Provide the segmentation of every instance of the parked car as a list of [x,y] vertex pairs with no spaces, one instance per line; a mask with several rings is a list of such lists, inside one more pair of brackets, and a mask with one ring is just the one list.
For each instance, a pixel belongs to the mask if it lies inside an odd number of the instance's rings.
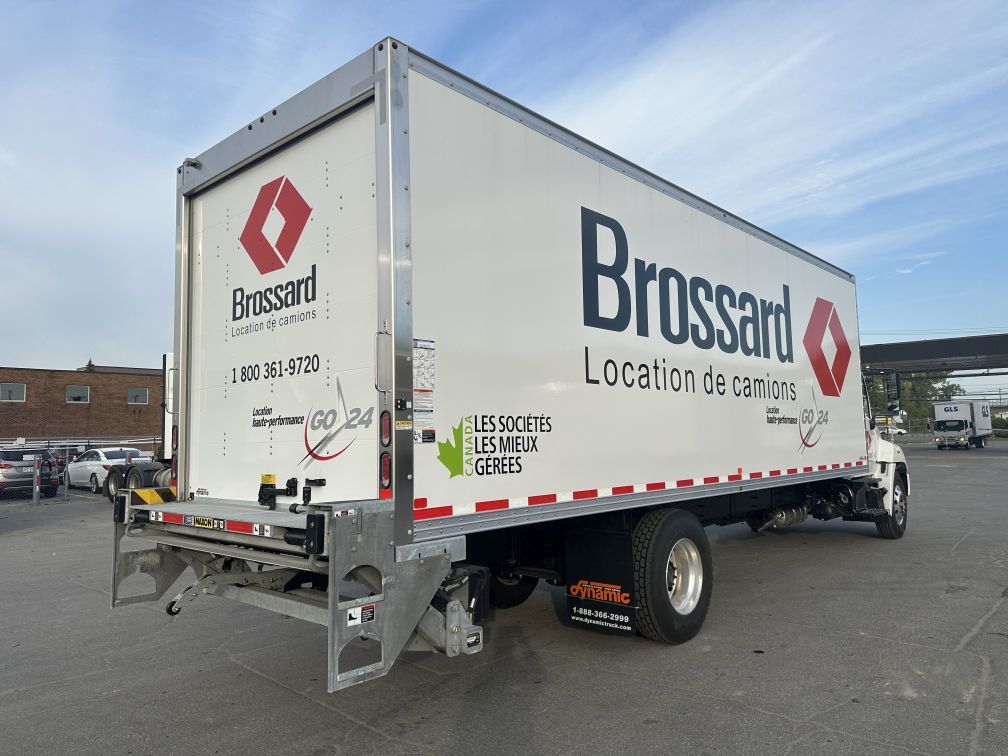
[[18,447],[0,450],[0,491],[16,491],[22,494],[30,495],[34,484],[34,456],[42,455],[42,463],[40,471],[40,491],[42,496],[51,497],[56,493],[60,481],[56,461],[50,452],[43,449]]
[[101,493],[108,472],[113,465],[124,463],[128,459],[138,461],[151,461],[151,455],[134,448],[118,447],[116,448],[98,448],[85,451],[67,465],[65,476],[66,484],[72,487],[88,487],[92,493]]

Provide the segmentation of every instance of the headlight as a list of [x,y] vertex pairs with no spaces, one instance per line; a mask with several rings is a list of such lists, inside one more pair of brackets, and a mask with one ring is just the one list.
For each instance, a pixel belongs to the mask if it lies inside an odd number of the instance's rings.
[[960,437],[959,440],[961,442],[965,442],[965,438],[964,437]]

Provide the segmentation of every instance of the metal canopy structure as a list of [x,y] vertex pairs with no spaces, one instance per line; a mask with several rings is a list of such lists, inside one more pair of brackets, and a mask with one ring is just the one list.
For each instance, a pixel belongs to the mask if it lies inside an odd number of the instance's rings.
[[1008,333],[985,335],[882,344],[862,345],[860,349],[862,367],[865,372],[893,371],[903,373],[914,372],[976,370],[1008,368]]

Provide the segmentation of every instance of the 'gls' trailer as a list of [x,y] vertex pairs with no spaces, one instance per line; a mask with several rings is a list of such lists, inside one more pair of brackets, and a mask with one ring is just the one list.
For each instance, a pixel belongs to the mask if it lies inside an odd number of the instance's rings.
[[[566,588],[570,622],[584,628],[678,643],[698,633],[710,603],[713,568],[704,526],[747,522],[755,529],[788,526],[809,517],[874,522],[883,538],[899,538],[906,527],[908,475],[902,450],[879,437],[861,382],[854,276],[614,155],[389,38],[178,168],[173,489],[125,491],[117,500],[112,605],[160,599],[188,566],[197,580],[167,603],[173,615],[195,596],[214,594],[327,626],[330,691],[386,674],[402,650],[434,649],[452,656],[480,652],[491,607],[508,608],[526,600],[540,579]],[[126,595],[120,584],[138,570],[156,578],[150,595]],[[153,542],[149,549],[121,551],[125,538]]]

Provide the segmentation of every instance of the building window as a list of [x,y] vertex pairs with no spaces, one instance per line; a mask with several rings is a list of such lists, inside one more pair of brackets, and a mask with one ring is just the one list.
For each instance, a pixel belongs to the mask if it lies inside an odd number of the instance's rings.
[[89,386],[85,385],[66,385],[66,403],[89,403]]
[[0,383],[0,401],[9,402],[24,402],[26,393],[26,384],[20,383]]
[[128,404],[137,404],[144,405],[148,404],[148,389],[145,387],[130,387],[128,390],[128,396],[127,398]]

